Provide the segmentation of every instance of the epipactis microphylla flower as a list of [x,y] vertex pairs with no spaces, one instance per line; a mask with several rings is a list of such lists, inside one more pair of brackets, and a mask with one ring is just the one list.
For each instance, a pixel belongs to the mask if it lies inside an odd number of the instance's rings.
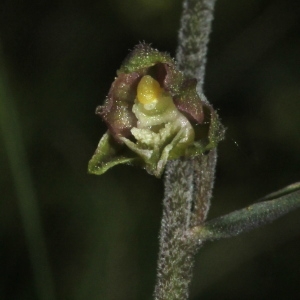
[[151,174],[160,177],[168,161],[182,157],[191,157],[204,154],[216,147],[218,143],[224,137],[224,129],[220,122],[217,114],[203,95],[199,95],[196,90],[197,80],[185,77],[176,67],[176,63],[168,54],[160,52],[143,43],[136,46],[123,63],[113,83],[103,106],[97,107],[96,112],[107,124],[108,130],[101,139],[94,155],[89,163],[88,172],[99,175],[115,165],[124,163],[141,166]]

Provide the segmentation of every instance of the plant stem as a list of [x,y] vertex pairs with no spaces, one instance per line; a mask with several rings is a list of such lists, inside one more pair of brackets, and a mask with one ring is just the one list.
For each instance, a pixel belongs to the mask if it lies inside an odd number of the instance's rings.
[[179,38],[176,59],[178,63],[178,67],[187,75],[198,80],[198,85],[202,91],[204,81],[205,69],[207,52],[207,48],[209,40],[209,36],[211,29],[211,25],[213,18],[213,13],[216,0],[184,0],[183,5],[183,11],[181,19],[181,26],[179,32]]
[[[154,294],[155,300],[188,300],[188,289],[192,276],[194,256],[201,242],[195,243],[188,235],[188,229],[204,221],[208,212],[213,185],[216,160],[216,150],[214,149],[207,154],[193,158],[170,161],[167,166],[165,178],[165,194],[163,202],[163,212],[160,235],[160,248],[158,262],[157,281]],[[179,44],[177,54],[178,66],[185,74],[198,80],[198,91],[202,93],[202,88],[204,80],[206,57],[215,0],[185,0],[183,4],[183,12],[181,20],[181,27],[179,33]]]

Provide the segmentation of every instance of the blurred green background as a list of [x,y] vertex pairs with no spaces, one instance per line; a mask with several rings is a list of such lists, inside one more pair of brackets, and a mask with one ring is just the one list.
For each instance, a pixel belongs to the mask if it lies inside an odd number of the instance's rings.
[[[5,0],[0,2],[1,80],[0,192],[0,299],[54,300],[59,299],[83,300],[87,299],[128,300],[151,299],[154,286],[163,190],[163,182],[152,177],[142,170],[126,166],[118,166],[99,177],[87,174],[87,163],[105,129],[103,122],[94,114],[95,107],[103,102],[118,68],[130,49],[140,41],[145,41],[157,48],[175,55],[181,7],[181,0],[127,0],[95,1]],[[209,49],[205,90],[207,97],[218,111],[227,129],[226,140],[220,144],[214,196],[209,219],[245,206],[265,195],[300,179],[300,3],[295,0],[218,0]],[[299,210],[259,230],[232,239],[207,244],[197,255],[190,299],[300,299],[300,225]]]

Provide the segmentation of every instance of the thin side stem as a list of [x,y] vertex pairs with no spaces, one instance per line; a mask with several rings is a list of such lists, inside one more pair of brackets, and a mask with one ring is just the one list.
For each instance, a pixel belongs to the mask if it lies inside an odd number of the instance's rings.
[[[165,194],[163,202],[163,212],[160,236],[160,248],[158,261],[157,282],[154,294],[155,300],[188,300],[188,289],[192,276],[194,256],[201,242],[194,243],[187,235],[191,227],[202,223],[205,219],[209,208],[213,185],[216,160],[216,150],[214,149],[206,155],[202,155],[195,158],[181,159],[168,162],[165,179]],[[202,93],[204,78],[207,48],[213,15],[215,0],[185,0],[183,4],[183,12],[181,20],[181,27],[179,33],[179,44],[176,58],[180,69],[187,75],[198,79],[198,91]]]

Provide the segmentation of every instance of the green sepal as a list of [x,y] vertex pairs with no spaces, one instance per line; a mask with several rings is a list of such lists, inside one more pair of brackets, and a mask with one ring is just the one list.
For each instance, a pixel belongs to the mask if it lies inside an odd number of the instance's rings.
[[138,161],[137,157],[133,157],[132,153],[128,153],[123,145],[118,144],[114,139],[109,132],[106,132],[101,139],[94,154],[88,164],[88,172],[97,175],[101,175],[114,166],[120,164],[134,164],[135,161]]
[[133,51],[129,53],[129,54],[123,62],[120,68],[117,72],[117,75],[124,73],[132,73],[136,72],[140,73],[144,69],[151,67],[159,63],[165,63],[173,65],[175,64],[174,60],[167,53],[161,52],[156,49],[150,47],[150,45],[144,43],[140,43],[135,47]]

